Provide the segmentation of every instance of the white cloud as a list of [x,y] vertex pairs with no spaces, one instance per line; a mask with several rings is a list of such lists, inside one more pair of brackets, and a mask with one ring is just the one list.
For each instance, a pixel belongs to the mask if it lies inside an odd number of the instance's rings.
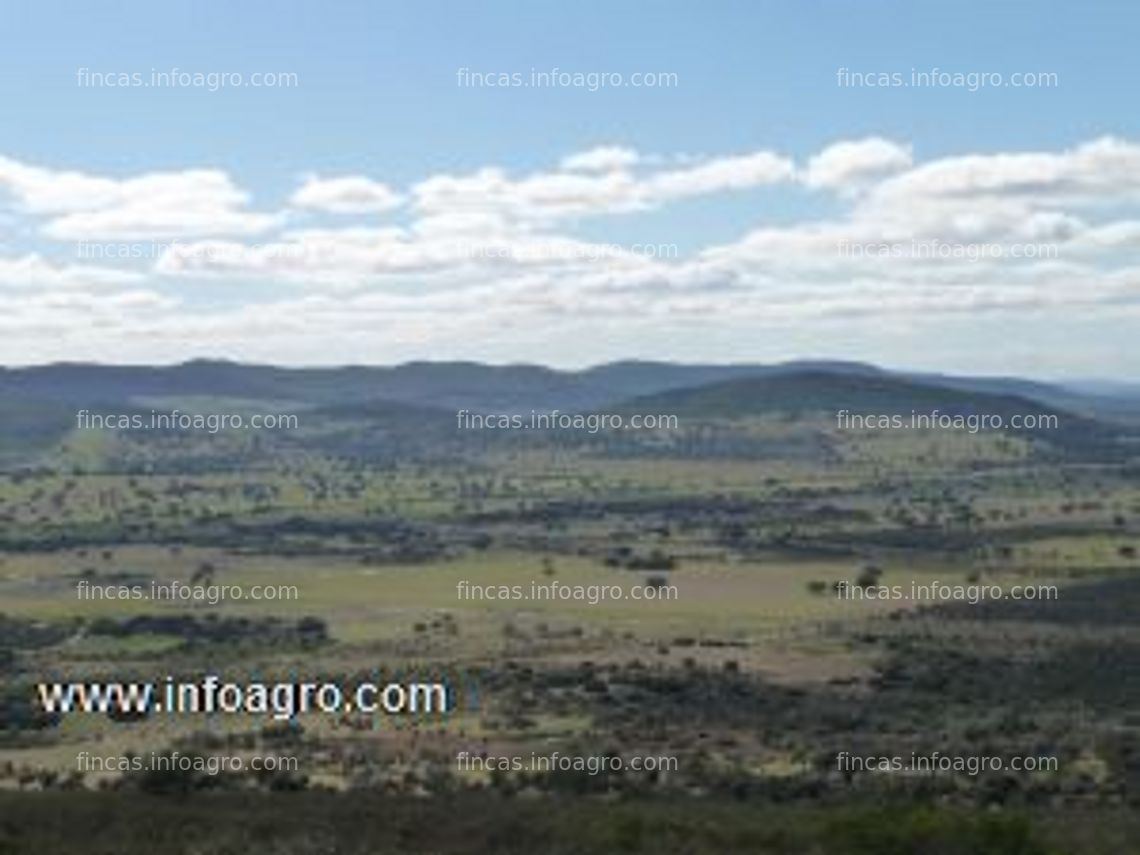
[[795,173],[793,161],[771,152],[761,151],[748,154],[711,159],[696,165],[635,177],[622,169],[596,173],[564,172],[537,173],[521,179],[513,179],[500,169],[486,168],[465,176],[439,175],[428,178],[411,188],[417,210],[424,215],[490,213],[524,222],[541,223],[593,215],[625,213],[647,210],[681,198],[757,187],[791,180]]
[[[0,186],[7,187],[26,216],[45,217],[48,235],[79,238],[97,234],[161,236],[175,230],[201,236],[166,250],[152,271],[67,267],[32,253],[0,262],[0,306],[14,312],[1,324],[6,331],[69,329],[90,336],[91,325],[151,349],[213,347],[274,360],[284,353],[346,354],[384,334],[385,347],[440,348],[482,335],[508,354],[515,344],[538,347],[561,331],[675,330],[707,323],[711,329],[833,321],[874,328],[887,319],[896,329],[940,319],[1003,312],[1060,319],[1076,311],[1119,314],[1140,311],[1140,273],[1133,264],[1140,245],[1140,151],[1128,142],[1105,137],[1066,151],[961,155],[913,165],[908,146],[874,137],[834,143],[799,165],[768,150],[681,163],[610,146],[568,156],[557,170],[515,177],[493,166],[465,175],[432,175],[409,189],[409,215],[398,224],[379,228],[367,217],[394,199],[398,192],[364,177],[309,178],[293,197],[294,206],[365,215],[342,228],[280,230],[258,245],[249,236],[288,222],[286,218],[247,211],[248,199],[221,171],[157,173],[119,181],[0,162]],[[837,191],[837,210],[777,223],[763,217],[742,225],[743,236],[681,256],[654,257],[580,238],[575,229],[579,218],[654,210],[680,199],[792,182]],[[164,291],[214,280],[290,285],[280,296],[213,305],[204,300],[191,310],[137,286],[150,277],[166,277]],[[915,242],[926,247],[956,243],[981,245],[1050,244],[1056,257],[914,255]],[[899,255],[861,251],[877,245],[899,245]]]
[[6,189],[29,212],[36,214],[47,214],[91,209],[113,204],[118,200],[119,184],[110,179],[96,177],[73,171],[54,171],[26,165],[0,155],[0,188]]
[[802,174],[803,182],[810,187],[843,190],[856,189],[863,184],[909,168],[914,163],[911,149],[880,137],[871,137],[860,140],[844,141],[833,144],[811,158]]
[[254,235],[271,229],[283,222],[280,216],[209,207],[197,209],[166,204],[156,200],[151,203],[140,201],[96,211],[74,213],[53,220],[45,225],[44,234],[56,240],[108,240],[131,241],[185,239],[209,235]]
[[540,222],[572,217],[637,210],[646,207],[645,202],[638,198],[638,184],[629,174],[619,172],[591,175],[564,173],[542,173],[515,180],[498,168],[485,168],[467,176],[436,175],[416,184],[412,189],[418,211],[426,215],[453,214],[493,214],[514,219]]
[[142,273],[95,266],[76,265],[62,266],[54,264],[37,254],[28,254],[20,257],[10,258],[0,257],[0,288],[25,289],[43,291],[100,289],[141,282],[147,278]]
[[234,276],[284,280],[335,288],[349,288],[411,275],[449,277],[454,284],[494,281],[514,271],[529,270],[551,276],[574,275],[603,266],[619,272],[654,266],[656,253],[671,254],[669,246],[646,249],[588,242],[564,235],[510,228],[493,218],[437,217],[406,229],[396,227],[304,230],[285,233],[280,241],[252,246],[230,241],[210,241],[182,244],[165,251],[155,268],[159,274],[187,276]]
[[566,171],[602,172],[624,170],[636,165],[640,162],[641,158],[636,150],[620,146],[600,146],[567,156],[560,163],[561,168]]
[[[1053,191],[1037,199],[1023,190],[1015,194],[933,192],[913,175],[946,169],[938,161],[912,168],[909,148],[877,137],[831,144],[798,172],[790,160],[769,152],[713,158],[636,177],[624,171],[537,173],[517,180],[492,167],[467,176],[433,176],[412,189],[419,218],[405,227],[294,231],[265,246],[205,244],[165,256],[158,269],[167,274],[258,277],[360,292],[414,280],[426,284],[422,295],[406,294],[402,305],[432,311],[429,293],[479,293],[479,312],[524,311],[558,316],[667,311],[665,307],[714,307],[735,315],[746,310],[765,318],[951,312],[1042,306],[1119,304],[1135,280],[1066,296],[1060,292],[1075,280],[1089,283],[1114,271],[1099,250],[1132,246],[1135,231],[1110,222],[1093,224],[1064,209]],[[687,258],[651,257],[577,239],[556,229],[561,220],[594,214],[648,210],[682,198],[798,179],[813,186],[867,191],[852,200],[845,217],[755,228],[736,241],[698,251]],[[972,164],[991,174],[998,167],[982,158]],[[1087,166],[1073,170],[1089,177]]]
[[1063,201],[1086,203],[1125,198],[1140,199],[1140,146],[1114,137],[1102,137],[1061,153],[1043,152],[1006,153],[949,157],[921,165],[880,185],[875,191],[884,201],[915,197],[938,198],[1003,196],[1034,199],[1041,203]]
[[779,183],[790,180],[795,174],[794,162],[771,152],[762,151],[751,154],[718,158],[691,167],[658,173],[646,179],[643,192],[648,199],[658,202],[731,190],[739,190]]
[[385,212],[399,207],[403,201],[403,197],[386,185],[363,176],[351,176],[323,179],[310,175],[291,198],[290,203],[293,207],[313,209],[338,214],[357,214]]
[[64,240],[160,239],[227,234],[249,235],[265,231],[281,223],[281,216],[247,211],[248,194],[237,187],[225,172],[209,169],[148,173],[127,179],[113,179],[69,171],[56,171],[26,165],[7,158],[0,158],[0,189],[5,189],[25,214],[51,217],[42,228],[47,237]]

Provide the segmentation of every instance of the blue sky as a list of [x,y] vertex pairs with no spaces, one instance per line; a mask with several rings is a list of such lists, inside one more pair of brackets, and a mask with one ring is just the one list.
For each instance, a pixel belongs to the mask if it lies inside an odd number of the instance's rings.
[[[1138,319],[1140,155],[1134,88],[1140,15],[1132,3],[817,2],[559,3],[62,3],[9,0],[0,21],[0,235],[0,361],[171,362],[200,355],[309,364],[465,358],[575,365],[631,357],[742,362],[827,356],[938,370],[1135,379],[1140,360],[1127,349]],[[550,72],[669,75],[672,86],[460,86],[464,74]],[[184,74],[289,73],[291,87],[104,86],[92,76],[173,71]],[[990,75],[988,85],[840,86],[841,68],[855,74],[931,72]],[[1013,75],[1029,72],[1053,81],[1033,87],[1007,85]]]

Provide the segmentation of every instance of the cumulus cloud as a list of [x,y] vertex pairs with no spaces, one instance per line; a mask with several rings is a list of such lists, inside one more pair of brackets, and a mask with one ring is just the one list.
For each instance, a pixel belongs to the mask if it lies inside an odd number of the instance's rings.
[[791,180],[795,173],[794,162],[773,152],[761,151],[744,155],[716,158],[683,168],[660,171],[637,177],[623,170],[538,173],[516,180],[497,168],[486,168],[465,176],[439,175],[428,178],[411,188],[417,210],[428,215],[461,212],[493,213],[521,221],[544,222],[594,215],[627,213],[652,209],[674,200],[700,195],[772,185]]
[[[1027,291],[1015,291],[1016,284],[1069,281],[1112,270],[1102,258],[1102,270],[1082,265],[1104,249],[1128,249],[1135,241],[1135,229],[1119,223],[1093,222],[1063,209],[1054,188],[1003,194],[988,189],[1010,185],[994,177],[1010,162],[1015,172],[1039,158],[1077,159],[1066,171],[1084,177],[1084,195],[1100,183],[1090,165],[1110,152],[1119,166],[1123,143],[1093,143],[1067,155],[972,156],[965,176],[979,172],[990,177],[959,192],[946,192],[945,183],[914,178],[925,173],[960,174],[959,157],[913,166],[910,147],[875,137],[830,144],[798,170],[791,160],[767,151],[714,158],[636,176],[621,169],[599,169],[624,162],[609,149],[591,149],[578,172],[537,173],[517,179],[494,167],[464,176],[434,176],[411,188],[417,218],[406,226],[293,231],[268,244],[252,247],[236,242],[206,242],[168,252],[157,269],[170,275],[249,276],[336,288],[378,285],[415,276],[447,279],[448,287],[488,288],[484,311],[507,298],[507,282],[527,281],[527,290],[510,292],[514,305],[561,315],[576,311],[632,311],[638,299],[647,308],[682,300],[688,305],[723,305],[731,293],[734,313],[760,293],[773,307],[781,294],[794,294],[795,312],[855,312],[857,303],[873,311],[1028,305]],[[559,228],[565,219],[652,209],[683,198],[792,181],[841,191],[863,190],[850,198],[845,217],[754,228],[733,242],[698,250],[685,258],[644,253],[583,241]],[[1080,301],[1121,300],[1120,285],[1108,290],[1087,289]],[[1063,303],[1053,292],[1048,301],[1033,297],[1042,306]]]
[[933,198],[998,197],[1034,199],[1041,203],[1062,201],[1087,204],[1111,199],[1140,199],[1140,146],[1114,137],[1101,137],[1064,152],[1022,152],[949,157],[921,165],[881,184],[875,191],[881,199],[891,200],[918,197]]
[[802,174],[803,182],[810,187],[843,190],[856,189],[866,183],[909,168],[914,163],[911,148],[879,137],[871,137],[859,140],[842,141],[829,146],[811,158]]
[[619,146],[598,146],[585,151],[576,153],[563,158],[560,164],[561,168],[566,171],[604,172],[608,171],[625,170],[638,164],[641,159],[637,151],[630,148]]
[[91,209],[114,204],[119,197],[119,184],[111,179],[97,177],[74,171],[53,171],[24,164],[0,155],[0,187],[12,195],[26,211],[36,214],[47,214]]
[[[291,201],[294,208],[364,216],[337,228],[288,229],[284,218],[249,211],[249,198],[223,173],[210,169],[115,180],[0,161],[0,180],[21,216],[43,219],[48,237],[69,238],[94,234],[181,235],[150,271],[68,266],[31,253],[0,261],[0,304],[40,330],[93,323],[131,339],[162,343],[215,341],[272,359],[276,348],[307,341],[311,354],[368,343],[379,329],[392,341],[441,342],[482,331],[509,349],[512,342],[550,340],[552,329],[612,328],[618,337],[644,323],[658,330],[691,324],[730,325],[806,323],[815,320],[874,324],[889,317],[898,325],[985,313],[1140,312],[1140,274],[1134,262],[1140,246],[1140,150],[1127,141],[1104,137],[1064,151],[957,155],[915,164],[909,146],[874,136],[834,143],[797,163],[767,150],[678,161],[609,145],[570,155],[551,170],[517,176],[493,165],[464,175],[430,175],[403,192],[358,176],[306,179]],[[583,239],[577,226],[586,218],[657,210],[679,200],[779,185],[832,190],[837,204],[824,218],[808,215],[777,219],[760,213],[731,240],[661,256]],[[138,286],[153,278],[167,289],[192,287],[208,279],[289,285],[274,297],[188,308]],[[401,192],[408,198],[396,223],[379,227],[366,216],[398,205]],[[1016,255],[1010,250],[1030,244],[1052,247],[1054,255]],[[943,253],[939,248],[955,244],[980,251]],[[250,236],[271,231],[261,244]]]
[[246,211],[249,195],[236,186],[225,172],[211,169],[198,169],[175,172],[155,172],[124,179],[114,179],[70,171],[59,171],[26,165],[7,158],[0,158],[0,190],[6,191],[23,213],[49,217],[42,230],[48,237],[65,240],[106,239],[160,239],[225,234],[249,235],[265,231],[281,223],[280,216]]
[[96,266],[55,264],[37,254],[27,254],[20,257],[8,258],[0,257],[0,288],[31,289],[43,291],[101,289],[134,284],[146,280],[143,273]]
[[[182,244],[165,250],[155,269],[161,274],[181,276],[242,276],[314,284],[334,288],[348,288],[410,275],[447,277],[468,282],[493,281],[517,271],[527,270],[552,276],[568,275],[603,266],[618,272],[655,265],[657,253],[672,254],[669,247],[652,246],[645,249],[590,242],[559,234],[508,228],[498,221],[459,218],[434,218],[407,229],[397,227],[300,230],[286,233],[278,241],[252,246],[233,241],[207,241]],[[496,225],[486,230],[477,226]]]
[[713,159],[695,166],[658,173],[645,180],[644,193],[648,199],[658,202],[730,190],[740,190],[789,181],[795,174],[794,161],[771,152],[762,151],[750,154]]
[[615,172],[593,175],[562,173],[542,173],[514,180],[501,169],[489,167],[464,176],[435,175],[413,186],[412,192],[417,210],[424,215],[488,213],[520,220],[540,221],[597,214],[625,212],[646,208],[645,202],[638,198],[638,184],[628,173]]
[[402,196],[384,184],[362,176],[348,176],[324,179],[314,176],[308,176],[303,185],[291,196],[290,203],[293,207],[311,209],[339,214],[359,214],[385,212],[399,207],[403,201]]

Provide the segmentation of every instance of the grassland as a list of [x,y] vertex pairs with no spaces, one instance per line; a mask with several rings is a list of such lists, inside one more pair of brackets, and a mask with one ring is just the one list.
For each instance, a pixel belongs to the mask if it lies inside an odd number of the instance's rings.
[[[327,446],[335,426],[313,427],[307,440],[70,434],[0,477],[0,787],[50,805],[54,790],[157,799],[178,791],[221,817],[216,837],[194,852],[236,851],[245,832],[224,820],[230,807],[265,790],[290,790],[302,816],[335,790],[345,811],[361,793],[466,805],[515,823],[547,798],[582,814],[581,851],[716,851],[717,842],[760,852],[1120,852],[1138,777],[1137,689],[1119,676],[1140,663],[1140,489],[1133,464],[1004,434],[840,432],[823,416],[763,414],[721,419],[646,436],[473,438],[392,459],[381,443],[338,454]],[[367,675],[441,676],[455,690],[449,714],[418,717],[305,714],[286,725],[262,715],[40,716],[34,707],[38,680],[155,680],[210,673],[229,679],[358,681]],[[287,775],[170,776],[82,770],[80,752],[135,757],[171,751],[197,755],[292,756],[300,765]],[[1059,765],[1049,773],[894,775],[837,768],[839,753],[904,756],[931,753],[1052,756]],[[485,773],[455,766],[460,751],[483,756],[660,756],[677,761],[670,774]],[[1055,593],[1047,600],[970,603],[837,596],[837,582],[856,590],[936,582],[946,586],[1046,584]],[[80,595],[80,588],[172,584],[290,590],[276,599],[162,600]],[[355,839],[317,823],[279,851],[359,851]],[[931,805],[1011,824],[954,835],[949,819],[914,814]],[[599,601],[525,597],[534,584],[608,593]],[[429,837],[367,851],[450,851],[463,845]],[[711,805],[723,802],[773,812],[766,832],[737,810],[728,821]],[[1074,834],[1055,812],[1103,817],[1102,834]],[[896,811],[910,838],[889,841],[877,811]],[[814,838],[795,819],[800,810],[831,810]],[[463,585],[525,592],[520,599],[463,594]],[[11,829],[0,833],[0,853],[34,844]],[[688,830],[662,831],[675,810]],[[630,592],[648,586],[659,597],[635,601]],[[74,798],[79,822],[95,802]],[[864,832],[826,832],[847,822]],[[706,829],[723,820],[724,838]]]

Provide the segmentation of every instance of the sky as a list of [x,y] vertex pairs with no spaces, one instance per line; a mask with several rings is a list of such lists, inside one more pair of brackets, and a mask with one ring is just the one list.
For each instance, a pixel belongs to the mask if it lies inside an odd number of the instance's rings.
[[856,359],[895,368],[1055,378],[1138,379],[1140,318],[1140,117],[1135,110],[1140,10],[1133,2],[729,2],[290,2],[68,2],[4,0],[0,25],[0,365],[72,361],[163,364],[204,357],[292,365],[389,364],[422,359],[537,363],[570,368],[630,358],[702,362],[766,362],[810,358]]

